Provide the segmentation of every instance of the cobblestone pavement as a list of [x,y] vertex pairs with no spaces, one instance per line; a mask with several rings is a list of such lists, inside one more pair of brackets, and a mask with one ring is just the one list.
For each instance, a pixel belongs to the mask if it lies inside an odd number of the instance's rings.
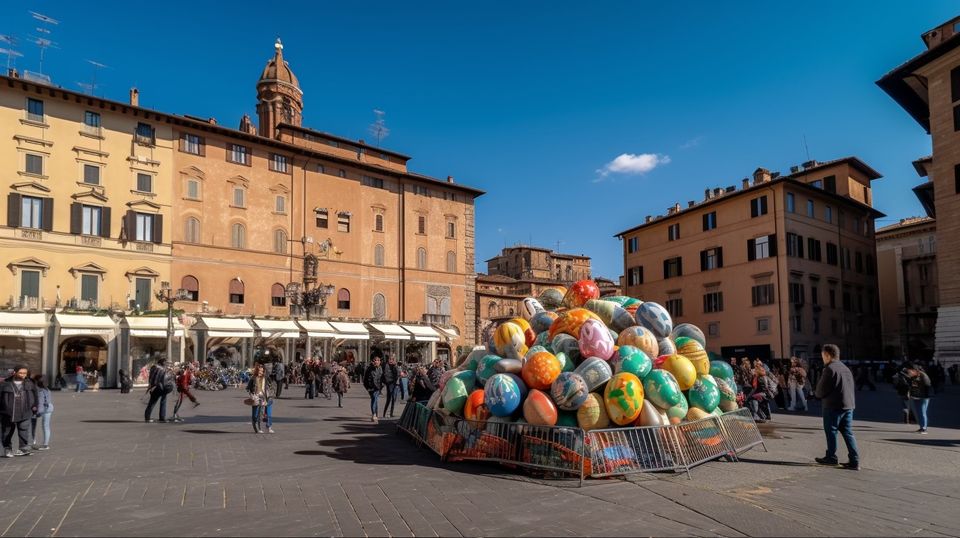
[[[203,405],[184,414],[188,421],[178,424],[144,424],[139,394],[99,393],[55,393],[54,437],[51,451],[0,462],[0,536],[150,535],[199,536],[222,535],[427,535],[547,535],[836,536],[891,535],[960,536],[960,465],[960,431],[934,427],[923,437],[902,423],[873,421],[856,423],[864,467],[860,473],[810,465],[824,447],[817,416],[779,415],[765,428],[768,452],[756,449],[745,454],[742,463],[712,462],[693,470],[692,479],[674,474],[591,481],[578,488],[576,482],[535,480],[487,465],[441,464],[434,455],[396,434],[391,420],[375,424],[363,419],[368,399],[358,390],[348,396],[342,409],[329,400],[282,399],[275,406],[275,435],[253,435],[241,390],[197,393]],[[861,404],[883,420],[886,407],[894,420],[899,412],[895,396],[885,386],[875,393],[861,393]],[[960,399],[954,390],[933,400],[934,417],[952,415]]]

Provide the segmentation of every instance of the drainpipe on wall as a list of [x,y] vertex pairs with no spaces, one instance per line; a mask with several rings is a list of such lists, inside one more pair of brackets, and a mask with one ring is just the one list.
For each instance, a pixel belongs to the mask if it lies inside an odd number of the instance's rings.
[[[780,284],[780,267],[781,253],[779,247],[776,247],[777,251],[776,259],[775,284],[775,288],[777,296],[778,314],[778,323],[780,335],[780,358],[784,358],[784,339],[785,335],[783,329],[783,305]],[[775,228],[775,237],[778,244],[780,237],[778,222],[776,190],[770,185],[765,188],[770,191],[772,195],[773,205],[773,213]],[[787,306],[789,316],[789,305],[788,308]]]

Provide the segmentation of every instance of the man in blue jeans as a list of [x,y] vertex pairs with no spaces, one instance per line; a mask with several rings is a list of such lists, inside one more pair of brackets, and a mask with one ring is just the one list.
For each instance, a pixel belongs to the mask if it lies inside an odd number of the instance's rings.
[[819,465],[838,466],[836,434],[839,430],[847,447],[849,461],[841,466],[847,470],[860,470],[859,456],[852,428],[853,413],[855,408],[855,380],[849,368],[840,361],[840,351],[836,345],[828,344],[823,346],[821,354],[824,363],[824,367],[815,391],[815,396],[820,399],[822,404],[823,424],[827,445],[826,456],[814,459]]

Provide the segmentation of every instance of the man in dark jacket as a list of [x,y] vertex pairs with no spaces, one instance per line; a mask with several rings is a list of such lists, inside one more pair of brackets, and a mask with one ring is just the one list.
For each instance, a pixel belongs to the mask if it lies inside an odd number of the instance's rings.
[[383,368],[383,372],[382,376],[383,382],[386,388],[386,399],[383,414],[384,419],[387,415],[388,407],[389,409],[390,418],[394,416],[394,409],[396,398],[397,384],[399,381],[399,367],[397,366],[395,357],[391,355],[387,358],[387,363]]
[[383,372],[380,363],[380,355],[374,354],[371,358],[371,362],[368,366],[363,377],[363,385],[370,395],[372,419],[373,422],[378,422],[378,401],[380,393],[383,387]]
[[283,387],[286,374],[285,365],[281,360],[277,359],[273,364],[272,375],[273,380],[275,381],[276,391],[275,397],[279,400]]
[[840,362],[840,351],[836,345],[828,344],[823,346],[821,355],[825,365],[815,391],[815,396],[820,399],[822,404],[823,424],[827,445],[825,458],[814,458],[818,464],[835,466],[839,463],[836,454],[837,447],[836,434],[840,432],[847,447],[849,460],[843,467],[852,470],[859,470],[860,466],[858,450],[852,429],[853,414],[855,407],[855,387],[853,375],[847,366]]
[[425,367],[419,366],[412,382],[412,395],[415,402],[424,403],[428,402],[431,397],[436,390],[436,387],[431,380]]
[[[0,386],[0,431],[2,431],[3,457],[10,458],[17,456],[30,456],[30,429],[31,419],[35,414],[38,408],[38,398],[36,386],[28,378],[28,368],[17,365],[12,376],[6,379]],[[19,449],[14,453],[12,446],[12,440],[14,431],[18,433],[19,443]]]
[[165,423],[167,395],[173,391],[175,386],[175,382],[173,374],[168,372],[165,358],[160,358],[154,366],[149,371],[147,392],[149,393],[150,398],[144,414],[145,422],[151,423],[155,421],[151,417],[154,407],[159,400],[160,405],[159,410],[159,422]]

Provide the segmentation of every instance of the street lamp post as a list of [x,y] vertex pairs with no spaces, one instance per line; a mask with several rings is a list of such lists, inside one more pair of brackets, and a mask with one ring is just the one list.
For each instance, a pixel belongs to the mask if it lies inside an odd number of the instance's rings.
[[155,294],[158,300],[167,304],[167,327],[166,336],[167,340],[166,351],[166,355],[169,362],[172,358],[173,340],[173,322],[172,318],[173,308],[173,304],[177,301],[186,300],[189,296],[189,291],[182,288],[173,291],[170,282],[162,280],[160,290]]
[[306,290],[300,282],[289,282],[285,288],[285,295],[290,301],[292,306],[296,306],[298,311],[305,314],[309,321],[311,312],[315,307],[319,306],[319,314],[322,318],[326,313],[326,303],[329,296],[333,294],[335,287],[331,284],[319,284],[312,288]]

